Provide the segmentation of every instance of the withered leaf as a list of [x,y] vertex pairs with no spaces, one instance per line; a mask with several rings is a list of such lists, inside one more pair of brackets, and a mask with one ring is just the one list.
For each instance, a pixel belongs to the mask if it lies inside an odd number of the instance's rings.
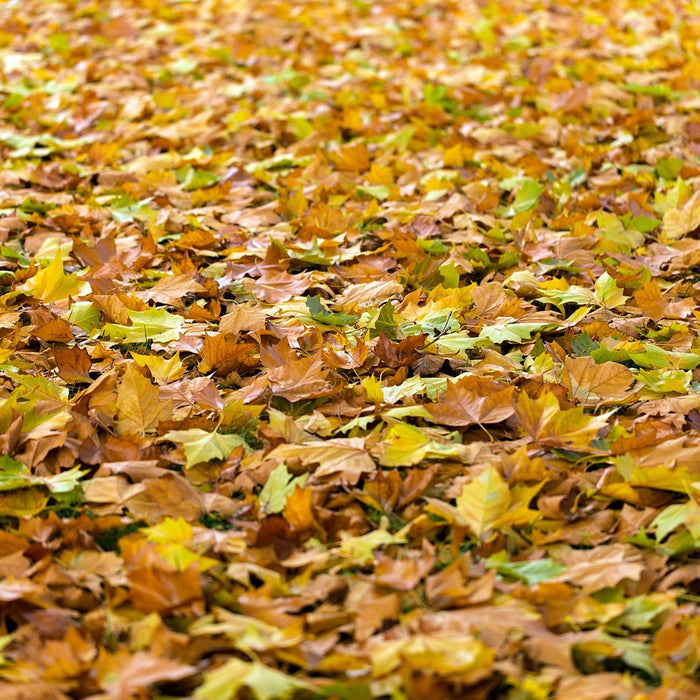
[[429,404],[427,408],[435,421],[449,426],[465,426],[498,423],[505,420],[514,414],[514,410],[512,404],[513,388],[478,376],[467,375],[454,382],[449,382],[445,393],[441,395],[437,403]]

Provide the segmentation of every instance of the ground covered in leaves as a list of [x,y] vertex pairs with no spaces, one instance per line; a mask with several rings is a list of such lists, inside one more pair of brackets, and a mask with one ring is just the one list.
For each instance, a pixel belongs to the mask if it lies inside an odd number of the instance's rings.
[[700,411],[700,193],[700,59],[700,15],[694,2],[283,1],[25,0],[0,7],[0,519],[0,691],[4,698],[364,698],[694,698],[700,696]]

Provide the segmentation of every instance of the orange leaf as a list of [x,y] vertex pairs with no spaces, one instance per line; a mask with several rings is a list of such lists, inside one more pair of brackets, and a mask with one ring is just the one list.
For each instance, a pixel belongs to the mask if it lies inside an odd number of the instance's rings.
[[269,372],[268,379],[273,395],[281,396],[290,401],[295,401],[332,395],[335,391],[335,383],[330,380],[334,377],[330,371],[323,369],[321,356],[319,352],[318,354],[296,360],[292,360],[289,364],[273,369]]
[[594,359],[586,356],[578,358],[566,357],[562,374],[562,384],[568,390],[570,397],[583,403],[596,402],[596,397],[620,399],[626,395],[627,391],[636,379],[629,369],[620,363],[610,362],[596,363]]
[[496,423],[503,421],[510,417],[514,411],[512,404],[513,387],[503,385],[493,381],[474,376],[467,376],[454,383],[449,383],[446,391],[436,403],[426,407],[436,421],[442,424],[452,426],[465,426]]
[[216,375],[225,377],[232,372],[253,368],[259,364],[259,358],[257,352],[257,345],[253,343],[238,343],[232,334],[221,333],[214,335],[206,335],[201,352],[202,359],[197,368],[202,373],[207,373],[214,369]]

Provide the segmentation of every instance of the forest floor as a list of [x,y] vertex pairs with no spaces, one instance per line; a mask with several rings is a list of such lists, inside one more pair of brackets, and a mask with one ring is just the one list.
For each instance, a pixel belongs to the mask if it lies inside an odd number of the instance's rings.
[[254,698],[587,700],[700,698],[700,7],[697,2],[456,1],[24,0],[0,5],[0,693],[4,699]]

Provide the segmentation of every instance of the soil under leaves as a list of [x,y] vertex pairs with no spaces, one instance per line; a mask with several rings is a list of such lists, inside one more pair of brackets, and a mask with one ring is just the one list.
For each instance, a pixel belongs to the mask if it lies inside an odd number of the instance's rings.
[[3,698],[358,698],[695,698],[700,696],[700,498],[700,193],[700,15],[694,2],[247,1],[235,0],[102,2],[25,0],[0,7],[0,183],[0,692]]

